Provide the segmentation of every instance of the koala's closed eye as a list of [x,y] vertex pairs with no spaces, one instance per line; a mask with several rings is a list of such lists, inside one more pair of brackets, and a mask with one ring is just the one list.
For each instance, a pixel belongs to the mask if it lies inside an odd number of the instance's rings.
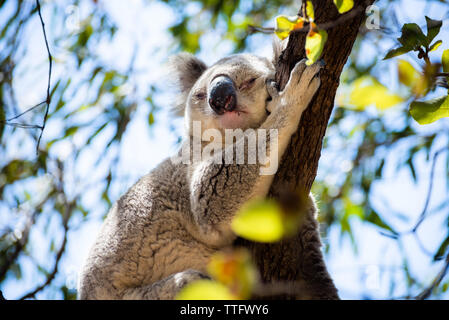
[[201,91],[196,93],[195,92],[194,97],[198,100],[204,100],[206,97],[206,93]]
[[246,90],[251,88],[255,83],[257,79],[258,78],[254,77],[248,80],[244,81],[239,87],[240,90]]

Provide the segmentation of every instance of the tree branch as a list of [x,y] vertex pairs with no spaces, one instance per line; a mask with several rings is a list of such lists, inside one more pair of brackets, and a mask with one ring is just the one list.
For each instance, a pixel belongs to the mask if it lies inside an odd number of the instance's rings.
[[[327,66],[321,71],[321,86],[312,102],[303,114],[297,133],[293,136],[282,160],[269,192],[269,196],[278,198],[282,190],[288,189],[309,191],[315,179],[324,136],[334,104],[334,100],[342,70],[350,54],[359,29],[365,17],[365,11],[367,6],[372,4],[375,0],[363,1],[356,2],[357,14],[343,22],[328,30],[328,40],[325,46],[322,57]],[[337,291],[327,271],[320,248],[321,244],[318,231],[318,225],[314,217],[309,217],[296,236],[273,244],[254,243],[241,239],[236,240],[236,245],[241,245],[246,247],[251,251],[260,271],[262,279],[266,284],[279,281],[305,281],[308,299],[339,299]],[[295,31],[290,34],[287,47],[281,54],[277,63],[275,79],[281,89],[285,87],[291,71],[297,62],[305,57],[305,43],[306,33],[299,31]],[[323,0],[313,1],[315,12],[315,22],[320,25],[331,23],[338,20],[340,16],[333,1]],[[282,298],[302,298],[297,295],[283,295]],[[277,296],[271,298],[281,298]]]

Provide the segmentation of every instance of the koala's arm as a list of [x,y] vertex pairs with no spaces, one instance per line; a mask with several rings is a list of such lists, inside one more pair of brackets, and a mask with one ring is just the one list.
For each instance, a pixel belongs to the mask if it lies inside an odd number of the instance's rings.
[[[190,181],[191,207],[195,228],[194,233],[201,241],[213,246],[219,247],[231,244],[235,237],[230,228],[231,221],[234,215],[247,200],[257,197],[265,197],[268,192],[275,173],[260,175],[265,166],[259,163],[255,164],[245,164],[241,165],[233,163],[229,164],[225,163],[223,152],[215,157],[199,164],[194,170]],[[268,130],[277,129],[277,143],[272,144],[270,140],[266,144],[266,154],[270,162],[281,158],[290,140],[291,136],[297,129],[302,113],[307,107],[320,85],[318,74],[322,64],[315,64],[306,68],[304,60],[297,64],[291,73],[290,78],[284,90],[280,92],[271,84],[268,89],[272,99],[269,105],[270,114],[260,128]],[[248,137],[244,135],[244,145],[247,146]],[[227,147],[236,149],[237,143]],[[249,159],[246,154],[244,159]],[[243,149],[247,152],[247,148]]]

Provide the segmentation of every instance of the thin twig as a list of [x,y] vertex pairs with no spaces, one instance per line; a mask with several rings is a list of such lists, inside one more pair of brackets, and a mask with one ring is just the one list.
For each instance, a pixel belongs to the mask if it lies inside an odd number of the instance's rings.
[[6,255],[4,263],[0,267],[0,280],[4,278],[7,272],[11,266],[25,247],[29,239],[29,235],[31,227],[33,226],[35,222],[37,217],[45,204],[50,198],[53,194],[50,191],[45,198],[36,205],[33,213],[29,215],[28,220],[24,228],[21,232],[21,236],[14,245],[14,249],[10,255]]
[[437,288],[448,272],[449,268],[449,253],[446,257],[444,266],[432,282],[431,285],[422,292],[417,296],[416,297],[417,300],[424,300],[428,298],[431,295],[435,288]]
[[22,123],[14,122],[7,122],[3,124],[6,125],[20,128],[27,129],[42,129],[42,127],[38,125]]
[[23,112],[9,119],[2,121],[3,122],[6,124],[11,121],[16,119],[31,111],[45,103],[47,102],[45,101],[43,101],[29,108]]
[[51,84],[52,62],[52,56],[50,51],[46,33],[45,29],[45,25],[42,17],[40,4],[38,0],[36,0],[36,4],[38,12],[39,17],[41,22],[43,33],[49,61],[49,67],[48,78],[47,91],[46,104],[47,104],[46,108],[43,122],[40,134],[38,140],[36,148],[36,152],[38,155],[39,149],[39,145],[45,128],[48,115],[49,111],[50,101],[51,103],[50,88]]
[[64,253],[66,248],[68,238],[69,226],[68,224],[74,209],[76,208],[77,198],[69,202],[66,196],[64,188],[63,171],[63,163],[57,160],[57,165],[59,170],[58,185],[58,192],[63,196],[65,206],[65,210],[62,218],[63,220],[63,225],[64,235],[62,243],[59,249],[56,254],[54,265],[52,271],[48,274],[45,282],[37,287],[33,290],[23,296],[18,300],[23,300],[35,297],[36,294],[41,291],[49,285],[54,279],[57,273],[59,268],[59,264]]
[[32,298],[39,292],[49,285],[54,279],[58,271],[59,263],[65,250],[65,248],[67,243],[68,227],[66,223],[64,226],[64,236],[62,244],[57,253],[53,269],[49,274],[45,282],[30,292],[26,294],[18,300],[23,300],[27,299]]
[[[38,139],[36,147],[36,153],[38,154],[40,142],[45,128],[48,116],[51,99],[50,91],[51,85],[52,63],[53,59],[49,47],[45,26],[41,12],[41,8],[39,0],[36,0],[36,7],[39,17],[41,24],[46,47],[48,55],[49,63],[48,80],[46,94],[46,100],[39,103],[27,109],[23,113],[18,114],[11,118],[6,120],[0,120],[0,123],[10,126],[26,129],[40,129],[40,133]],[[20,123],[10,121],[17,119],[27,113],[33,110],[42,105],[42,104],[46,104],[46,108],[42,125],[36,125]]]
[[438,156],[442,153],[447,150],[447,148],[443,148],[437,151],[436,151],[433,157],[433,160],[431,169],[429,187],[427,193],[426,199],[423,210],[422,211],[418,220],[415,225],[411,231],[413,233],[415,232],[424,220],[426,216],[427,212],[430,202],[430,200],[433,188],[434,178],[436,163]]
[[[342,24],[347,21],[354,18],[360,14],[360,12],[365,11],[366,9],[364,4],[362,4],[346,13],[341,15],[335,20],[320,24],[317,24],[317,29],[322,30],[326,30],[331,29],[337,26]],[[269,27],[261,27],[250,25],[248,27],[248,33],[251,34],[255,32],[258,32],[270,34],[276,32],[275,28]],[[310,24],[308,24],[303,27],[293,30],[296,32],[305,32],[305,33],[309,32]],[[300,11],[301,12],[302,8]]]
[[448,151],[446,147],[444,147],[435,152],[433,156],[431,170],[429,179],[430,179],[425,202],[423,208],[417,221],[413,227],[409,230],[399,232],[389,233],[381,231],[380,234],[387,237],[394,239],[398,239],[402,236],[411,234],[415,234],[422,223],[425,219],[428,213],[429,206],[433,189],[435,171],[436,163],[438,156],[442,154],[444,151]]

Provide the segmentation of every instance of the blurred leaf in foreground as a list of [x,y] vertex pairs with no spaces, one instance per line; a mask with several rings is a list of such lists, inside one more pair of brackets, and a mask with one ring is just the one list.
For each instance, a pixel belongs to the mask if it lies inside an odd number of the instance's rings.
[[176,297],[177,300],[235,300],[236,298],[230,291],[226,286],[216,281],[210,280],[199,280],[191,283],[185,286],[179,293]]
[[258,273],[257,268],[253,265],[250,254],[246,249],[241,248],[236,250],[221,252],[218,253],[213,256],[208,266],[208,272],[212,277],[229,288],[233,295],[241,299],[246,299],[250,298],[252,292],[258,280]]
[[272,242],[279,241],[284,236],[283,215],[280,207],[273,199],[265,199],[263,200],[258,200],[247,203],[236,215],[232,222],[231,228],[237,235],[250,240],[262,242]]
[[442,57],[443,72],[449,72],[449,49],[448,49],[444,51]]
[[405,85],[409,87],[412,87],[418,80],[420,76],[420,74],[408,61],[400,59],[399,61],[398,59],[398,77],[400,82]]
[[358,109],[362,110],[371,105],[375,105],[379,110],[384,110],[392,107],[404,101],[404,99],[400,96],[396,94],[392,93],[383,85],[376,79],[372,77],[363,77],[354,81],[352,91],[350,95],[350,104],[354,105]]
[[449,96],[445,96],[427,101],[415,101],[411,103],[410,108],[410,113],[415,120],[421,125],[425,124],[429,124],[434,122],[444,117],[449,117]]
[[305,20],[304,18],[297,16],[289,16],[281,15],[276,17],[276,21],[275,34],[282,40],[283,40],[289,36],[290,32],[296,29],[300,29],[303,28]]

